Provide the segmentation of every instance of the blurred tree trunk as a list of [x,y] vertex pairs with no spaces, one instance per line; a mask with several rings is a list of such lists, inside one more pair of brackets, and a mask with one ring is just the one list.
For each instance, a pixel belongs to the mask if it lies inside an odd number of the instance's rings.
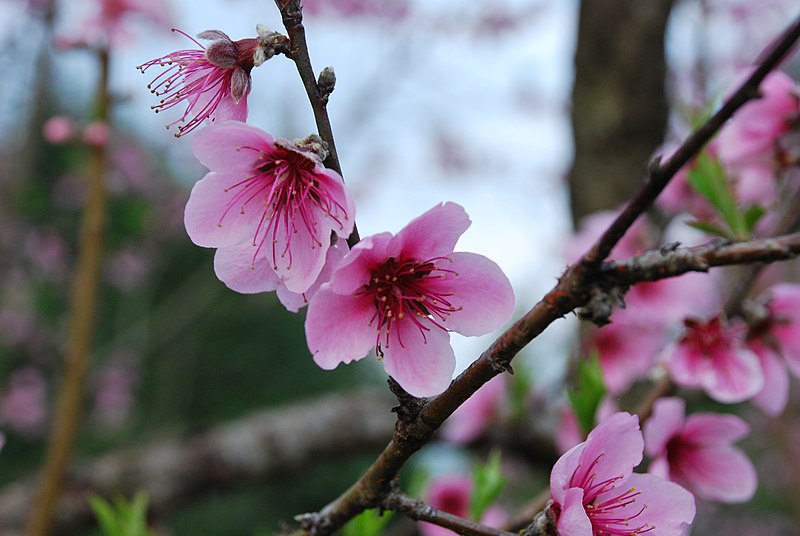
[[581,2],[575,65],[575,79],[572,98],[572,117],[574,137],[575,158],[570,175],[571,206],[575,222],[588,213],[617,206],[630,197],[643,177],[646,166],[654,151],[663,141],[667,123],[668,112],[665,85],[666,70],[664,48],[664,39],[667,22],[674,0],[585,0]]

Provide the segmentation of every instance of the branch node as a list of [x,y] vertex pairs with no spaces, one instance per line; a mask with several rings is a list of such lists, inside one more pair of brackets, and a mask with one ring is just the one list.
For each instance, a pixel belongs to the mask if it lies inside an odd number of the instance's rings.
[[673,253],[681,246],[681,242],[677,241],[673,241],[675,242],[670,242],[665,244],[660,247],[659,251],[662,256],[667,256],[671,253]]
[[389,377],[388,382],[390,390],[398,399],[399,405],[392,408],[392,412],[397,414],[399,421],[408,423],[412,422],[416,419],[428,400],[427,399],[415,397],[405,391],[394,378]]
[[592,322],[598,326],[603,326],[611,323],[610,318],[615,308],[624,308],[625,304],[624,297],[627,287],[623,287],[613,286],[609,288],[602,288],[596,284],[589,289],[589,299],[586,305],[577,310],[577,315],[580,319]]
[[525,530],[520,533],[520,536],[558,536],[556,525],[557,522],[559,506],[550,499],[543,510],[535,515],[532,523]]

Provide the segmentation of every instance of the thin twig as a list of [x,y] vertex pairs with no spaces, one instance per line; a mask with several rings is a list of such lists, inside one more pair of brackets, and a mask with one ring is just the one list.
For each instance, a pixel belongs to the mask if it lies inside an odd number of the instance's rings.
[[425,521],[451,530],[459,534],[467,536],[517,536],[513,533],[494,528],[436,509],[420,500],[408,496],[397,490],[392,490],[381,503],[382,508],[402,513],[415,521]]
[[[51,435],[41,477],[38,495],[30,511],[25,532],[29,536],[46,536],[50,534],[56,503],[60,494],[65,471],[70,459],[75,436],[79,424],[84,383],[88,368],[89,354],[94,327],[102,261],[107,192],[105,182],[107,159],[105,144],[90,147],[87,196],[83,217],[79,245],[79,256],[72,288],[71,309],[63,374],[56,403]],[[108,122],[109,102],[109,55],[107,50],[98,51],[101,73],[98,82],[98,120]]]
[[[295,64],[311,105],[319,135],[327,145],[328,155],[324,162],[325,166],[334,170],[342,176],[342,171],[336,148],[332,129],[327,109],[327,102],[330,91],[324,92],[320,90],[314,70],[312,66],[305,35],[305,29],[302,23],[302,9],[300,0],[275,0],[291,43],[289,56]],[[347,241],[350,248],[360,240],[357,228],[354,223],[353,231]]]

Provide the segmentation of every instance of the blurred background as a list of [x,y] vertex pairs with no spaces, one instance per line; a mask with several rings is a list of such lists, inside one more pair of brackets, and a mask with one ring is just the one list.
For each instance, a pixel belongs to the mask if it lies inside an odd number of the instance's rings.
[[[108,494],[148,488],[152,522],[161,535],[267,535],[298,513],[319,509],[353,481],[385,443],[392,426],[383,370],[372,357],[328,373],[315,367],[303,340],[303,313],[289,314],[272,294],[243,296],[226,289],[213,275],[213,251],[193,246],[182,227],[183,208],[192,184],[206,173],[191,153],[191,134],[178,140],[163,126],[179,116],[151,112],[157,99],[145,88],[156,73],[136,71],[135,66],[193,44],[169,28],[177,27],[191,35],[216,28],[236,39],[254,36],[256,23],[283,31],[273,2],[249,0],[1,0],[0,11],[0,183],[0,430],[5,436],[0,467],[0,534],[18,534],[34,472],[42,463],[62,367],[79,228],[92,152],[104,147],[109,194],[98,306],[73,472],[55,534],[97,534],[81,497],[99,485]],[[518,312],[527,311],[551,286],[565,264],[564,246],[575,221],[596,210],[615,208],[636,187],[651,156],[665,143],[681,138],[694,118],[719,97],[797,10],[796,0],[593,0],[582,6],[574,0],[500,0],[489,3],[440,0],[305,0],[306,30],[315,70],[333,65],[338,79],[329,107],[344,177],[356,199],[360,235],[399,230],[409,220],[445,199],[461,203],[474,221],[456,249],[483,253],[500,264],[515,286]],[[283,138],[305,137],[314,130],[313,117],[293,63],[278,56],[254,70],[248,122]],[[530,347],[521,361],[540,406],[561,395],[563,377],[577,326],[565,319]],[[292,441],[308,438],[315,416],[339,403],[349,416],[338,434],[290,457]],[[771,497],[764,502],[779,512],[757,527],[776,525],[772,534],[797,534],[798,513]],[[460,368],[472,361],[493,337],[466,339],[453,335]],[[273,442],[283,463],[272,466],[247,449],[248,430],[262,434],[252,441]],[[97,122],[101,57],[108,51],[108,121]],[[160,453],[181,468],[175,475],[147,472],[147,462]],[[230,467],[201,465],[216,447],[235,458]],[[307,417],[306,427],[279,433],[269,422],[298,422]],[[363,399],[375,401],[378,421],[354,408]],[[287,404],[299,411],[288,421],[257,420],[265,414],[279,420]],[[435,448],[421,457],[425,464],[445,464]],[[534,493],[544,481],[539,475],[516,494]]]

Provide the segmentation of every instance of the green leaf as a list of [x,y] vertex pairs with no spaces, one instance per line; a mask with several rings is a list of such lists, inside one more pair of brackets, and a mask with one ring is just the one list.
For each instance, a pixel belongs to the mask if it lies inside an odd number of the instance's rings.
[[587,358],[581,359],[578,363],[576,389],[568,389],[567,394],[576,416],[579,427],[585,436],[594,428],[597,409],[606,392],[602,371],[600,364],[599,355],[596,350]]
[[752,233],[758,221],[766,214],[766,210],[760,205],[756,204],[751,206],[750,206],[744,214],[744,220],[748,235]]
[[387,511],[380,513],[375,509],[369,509],[360,514],[347,523],[343,529],[343,536],[379,536],[392,517],[392,512]]
[[704,151],[698,157],[689,172],[688,177],[690,185],[709,202],[723,221],[729,228],[734,236],[738,238],[744,238],[749,234],[745,221],[745,217],[739,209],[732,189],[721,163]]
[[515,369],[514,373],[511,377],[510,403],[511,409],[511,418],[516,421],[522,419],[528,410],[527,405],[527,399],[533,380],[532,374],[527,367],[521,365]]
[[470,501],[470,506],[469,510],[471,519],[479,521],[488,507],[492,505],[502,491],[506,483],[506,480],[502,473],[500,465],[501,461],[501,452],[497,449],[493,449],[486,464],[477,463],[474,468],[473,473],[473,492]]
[[702,231],[706,233],[722,237],[728,239],[734,239],[735,237],[731,235],[731,232],[723,229],[710,223],[697,220],[687,222],[687,225]]
[[105,536],[122,536],[122,532],[112,505],[101,497],[93,494],[88,497],[89,504],[98,522],[99,527]]
[[113,500],[113,504],[96,495],[89,496],[88,501],[98,521],[99,526],[104,536],[153,536],[147,526],[147,514],[148,498],[145,493],[139,491],[130,503],[122,497],[117,497]]

